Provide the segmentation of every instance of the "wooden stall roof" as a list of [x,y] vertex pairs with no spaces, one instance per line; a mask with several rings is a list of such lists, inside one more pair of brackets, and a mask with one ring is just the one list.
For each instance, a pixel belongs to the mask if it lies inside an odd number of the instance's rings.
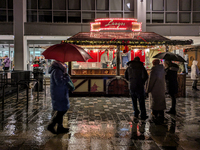
[[79,45],[124,45],[189,45],[193,43],[193,41],[191,40],[184,41],[176,40],[171,40],[153,32],[79,32],[65,41],[62,41],[62,42],[74,44]]

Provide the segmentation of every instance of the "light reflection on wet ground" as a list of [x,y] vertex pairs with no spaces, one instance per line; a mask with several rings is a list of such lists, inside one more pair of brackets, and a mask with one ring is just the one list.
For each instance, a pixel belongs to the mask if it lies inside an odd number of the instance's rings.
[[[32,100],[30,94],[29,108],[27,112],[26,107],[26,100],[25,93],[20,94],[20,99],[18,103],[16,103],[16,96],[6,99],[4,110],[0,109],[0,150],[15,149],[29,149],[64,150],[68,149],[73,150],[137,150],[196,150],[200,148],[200,92],[195,92],[188,88],[187,89],[187,98],[177,98],[177,116],[165,114],[165,124],[155,124],[149,120],[143,121],[137,119],[133,119],[133,113],[131,99],[129,98],[105,97],[78,97],[70,98],[71,104],[70,110],[68,112],[64,117],[64,126],[71,128],[68,134],[53,135],[46,130],[47,125],[54,113],[52,110],[51,101],[48,93],[46,99],[43,92],[40,93],[40,99],[38,103],[34,98],[36,93],[34,93]],[[149,101],[146,100],[147,113],[150,114],[149,105]],[[168,109],[171,103],[169,98],[166,98]]]

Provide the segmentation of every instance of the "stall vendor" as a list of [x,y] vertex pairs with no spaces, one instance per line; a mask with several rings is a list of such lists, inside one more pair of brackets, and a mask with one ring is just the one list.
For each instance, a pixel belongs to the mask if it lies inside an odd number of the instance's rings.
[[108,55],[107,57],[108,52],[107,48],[105,51],[101,56],[101,60],[102,68],[107,68],[107,63],[109,62],[108,59]]

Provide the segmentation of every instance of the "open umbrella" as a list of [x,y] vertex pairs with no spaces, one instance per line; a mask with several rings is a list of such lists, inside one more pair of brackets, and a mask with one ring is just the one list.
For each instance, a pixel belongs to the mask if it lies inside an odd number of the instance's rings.
[[184,58],[177,54],[176,54],[169,52],[164,52],[162,53],[158,53],[157,55],[153,56],[153,58],[157,58],[162,59],[173,61],[185,62]]
[[45,50],[42,54],[43,56],[44,54],[45,59],[54,59],[63,62],[80,61],[87,61],[87,60],[92,58],[84,49],[73,44],[65,43],[60,43],[62,44],[58,44],[51,46]]

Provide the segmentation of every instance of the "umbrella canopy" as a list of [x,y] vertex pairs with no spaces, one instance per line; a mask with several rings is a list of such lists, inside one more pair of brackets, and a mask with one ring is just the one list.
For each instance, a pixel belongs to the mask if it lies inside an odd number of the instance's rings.
[[184,58],[177,54],[176,54],[169,52],[162,52],[164,53],[160,53],[152,57],[154,58],[165,59],[165,60],[176,61],[185,62]]
[[61,43],[63,44],[58,44],[51,46],[45,50],[42,54],[43,56],[44,54],[45,59],[54,59],[58,61],[64,62],[79,61],[87,61],[87,60],[92,58],[84,49],[73,44],[65,43]]

